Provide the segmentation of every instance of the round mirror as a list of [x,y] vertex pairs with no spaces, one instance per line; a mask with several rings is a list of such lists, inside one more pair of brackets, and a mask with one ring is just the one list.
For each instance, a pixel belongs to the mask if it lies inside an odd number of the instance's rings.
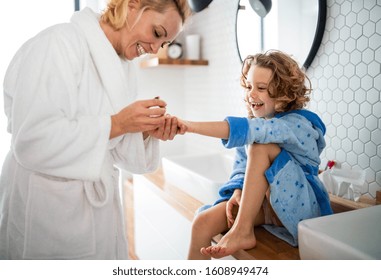
[[[310,66],[318,50],[324,33],[326,17],[326,0],[278,0],[266,1],[240,0],[237,11],[236,26],[237,47],[241,61],[247,56],[271,49],[277,49],[285,52],[291,55],[306,69]],[[270,2],[270,9],[266,14],[255,11],[253,2]]]

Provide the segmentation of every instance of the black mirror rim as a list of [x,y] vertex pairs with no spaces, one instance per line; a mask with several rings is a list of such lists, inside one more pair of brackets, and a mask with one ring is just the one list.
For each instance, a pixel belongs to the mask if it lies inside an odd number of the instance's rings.
[[[317,24],[313,41],[309,52],[303,64],[303,68],[306,70],[309,68],[317,53],[320,47],[325,30],[326,21],[327,13],[327,1],[325,0],[318,0],[318,13]],[[236,34],[236,42],[237,50],[241,63],[243,62],[240,51],[239,50],[237,34],[237,30],[236,30],[235,34]],[[238,11],[239,11],[241,7],[238,2],[238,4],[236,16],[236,28],[237,29],[237,25]]]
[[188,4],[190,7],[192,11],[196,13],[201,11],[205,9],[212,1],[213,0],[188,0]]
[[307,70],[312,63],[312,62],[316,55],[321,44],[325,29],[327,12],[327,1],[325,0],[319,0],[319,5],[318,16],[317,25],[313,42],[309,53],[303,65],[303,67]]

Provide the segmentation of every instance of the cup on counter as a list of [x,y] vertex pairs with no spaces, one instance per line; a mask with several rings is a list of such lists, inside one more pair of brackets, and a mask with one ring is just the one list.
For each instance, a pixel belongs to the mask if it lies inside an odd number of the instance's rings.
[[201,39],[199,34],[190,34],[192,35],[187,35],[185,39],[186,51],[186,58],[192,60],[199,60],[200,58],[200,43]]

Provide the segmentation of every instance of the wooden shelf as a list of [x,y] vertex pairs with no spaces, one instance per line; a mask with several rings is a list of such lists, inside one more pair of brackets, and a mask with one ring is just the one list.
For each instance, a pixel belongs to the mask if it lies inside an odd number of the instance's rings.
[[164,66],[204,66],[208,65],[208,61],[206,60],[199,60],[179,59],[174,59],[162,58],[154,57],[149,59],[141,61],[140,65],[142,68],[146,68]]

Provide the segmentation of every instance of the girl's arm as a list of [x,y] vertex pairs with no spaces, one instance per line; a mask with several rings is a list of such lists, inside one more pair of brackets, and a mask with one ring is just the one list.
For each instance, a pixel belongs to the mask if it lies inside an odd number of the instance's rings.
[[178,120],[178,126],[179,128],[178,133],[181,134],[185,134],[186,132],[190,133],[194,133],[202,135],[207,136],[223,139],[228,139],[230,130],[229,125],[227,121],[204,122],[198,122],[186,121],[179,119]]

